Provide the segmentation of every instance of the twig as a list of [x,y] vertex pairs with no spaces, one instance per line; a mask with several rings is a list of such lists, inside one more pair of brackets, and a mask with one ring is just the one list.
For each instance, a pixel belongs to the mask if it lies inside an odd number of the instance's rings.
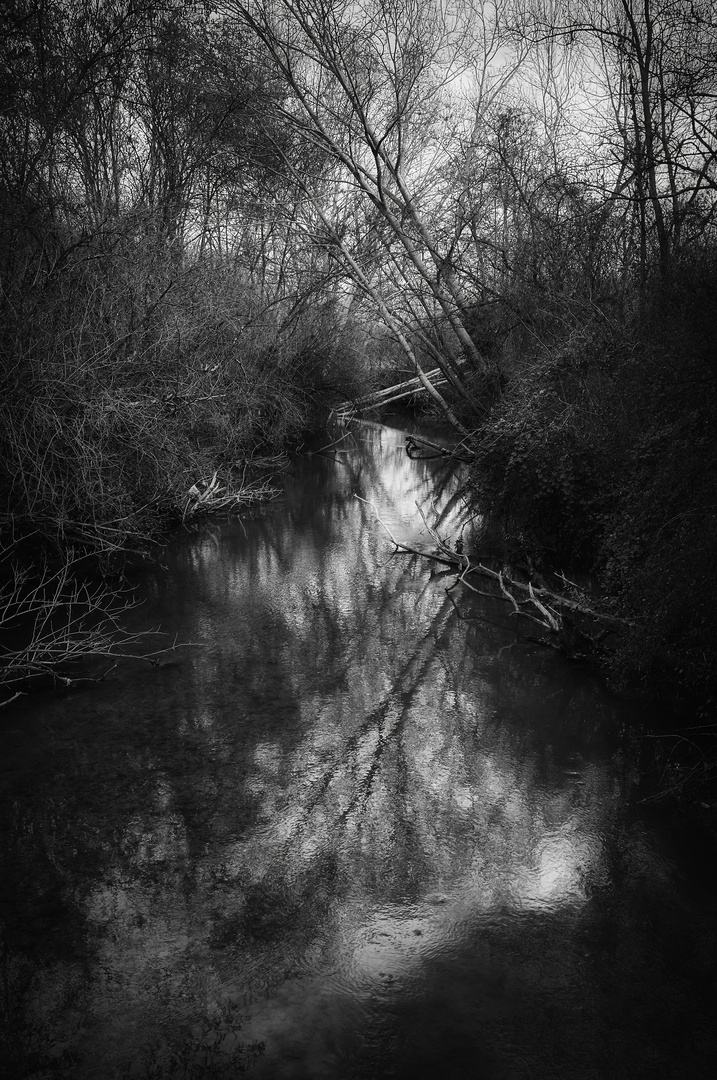
[[5,707],[18,698],[24,696],[24,692],[20,691],[17,691],[9,698],[4,701],[0,702],[0,708]]
[[429,558],[447,565],[454,565],[456,561],[452,558],[448,559],[440,556],[433,553],[422,551],[409,545],[407,545],[397,540],[390,529],[382,519],[375,504],[371,501],[367,500],[354,493],[354,498],[372,508],[379,523],[387,534],[397,550],[427,558]]

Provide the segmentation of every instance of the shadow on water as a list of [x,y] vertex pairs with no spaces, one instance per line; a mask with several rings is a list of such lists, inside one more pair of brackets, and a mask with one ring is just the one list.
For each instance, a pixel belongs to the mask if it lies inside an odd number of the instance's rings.
[[714,873],[670,811],[635,806],[634,712],[605,693],[588,672],[516,639],[502,606],[474,596],[462,600],[463,620],[445,593],[446,577],[417,556],[395,555],[366,498],[401,540],[431,547],[414,503],[442,512],[445,533],[462,526],[455,478],[443,463],[410,461],[397,430],[364,425],[343,441],[336,461],[319,454],[295,462],[282,499],[245,519],[178,540],[167,552],[169,571],[146,580],[146,605],[132,617],[200,644],[172,667],[114,674],[87,694],[17,703],[0,715],[2,848],[2,1018],[6,1061],[12,1077],[255,1077],[348,1080],[380,1078],[634,1078],[711,1076],[716,1051]]

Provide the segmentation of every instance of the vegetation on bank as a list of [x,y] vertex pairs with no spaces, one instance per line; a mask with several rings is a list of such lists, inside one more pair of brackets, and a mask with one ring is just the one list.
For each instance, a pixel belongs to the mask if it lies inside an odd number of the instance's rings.
[[87,558],[116,571],[128,551],[143,551],[168,522],[261,496],[261,465],[322,420],[331,404],[413,376],[470,447],[473,500],[503,524],[517,550],[544,564],[589,572],[603,604],[632,623],[612,660],[615,679],[660,691],[677,687],[710,717],[716,692],[715,449],[717,290],[717,22],[708,0],[682,5],[666,0],[470,0],[454,7],[422,0],[209,0],[13,0],[0,15],[4,53],[0,79],[0,527],[7,621],[19,619],[24,595],[68,565],[67,587],[78,589]]
[[[3,392],[0,398],[0,535],[2,539],[0,628],[5,648],[2,681],[12,689],[32,678],[64,670],[67,661],[87,654],[104,655],[117,631],[115,612],[125,601],[106,581],[99,591],[86,577],[120,573],[126,559],[156,554],[156,543],[172,526],[211,511],[234,511],[273,494],[269,477],[283,451],[323,421],[333,398],[332,379],[340,378],[343,385],[363,387],[353,342],[327,304],[300,311],[283,323],[263,306],[261,295],[232,268],[221,263],[177,262],[160,239],[116,222],[110,233],[51,238],[74,248],[42,283],[5,293],[3,308]],[[62,629],[61,642],[48,626],[63,608],[72,613],[73,630]]]
[[616,326],[590,325],[550,353],[530,358],[473,437],[470,480],[473,503],[502,524],[515,551],[535,564],[590,575],[597,602],[631,622],[618,636],[609,666],[612,680],[699,710],[700,718],[711,719],[717,696],[717,442],[717,248],[691,265],[676,267],[668,287],[656,282],[654,295],[633,318]]
[[53,2],[21,0],[3,9],[0,143],[0,682],[6,698],[48,678],[66,680],[75,661],[91,656],[111,659],[142,644],[121,631],[121,614],[131,599],[121,578],[127,560],[152,556],[169,528],[211,511],[232,512],[273,494],[270,478],[284,451],[323,422],[333,401],[371,386],[373,349],[369,335],[336,302],[323,253],[290,245],[291,218],[298,213],[294,181],[275,167],[272,131],[260,129],[255,115],[272,93],[231,30],[184,3]]
[[[232,512],[273,494],[269,478],[280,453],[324,419],[333,395],[329,381],[348,362],[345,380],[352,386],[359,365],[327,307],[298,313],[288,326],[262,310],[261,297],[226,265],[178,265],[157,238],[123,233],[87,237],[48,281],[5,298],[3,333],[4,375],[0,409],[0,512],[1,559],[0,624],[4,646],[1,682],[14,692],[29,680],[65,673],[68,663],[87,655],[117,656],[122,639],[116,617],[127,601],[123,591],[91,579],[120,573],[127,559],[155,555],[157,541],[179,522],[186,523],[207,512]],[[329,375],[328,340],[338,351]]]

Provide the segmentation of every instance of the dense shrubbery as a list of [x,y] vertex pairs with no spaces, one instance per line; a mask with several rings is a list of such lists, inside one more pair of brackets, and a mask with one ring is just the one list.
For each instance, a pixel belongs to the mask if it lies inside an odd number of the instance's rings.
[[620,638],[612,670],[619,682],[637,681],[652,692],[681,686],[681,695],[709,704],[717,690],[717,513],[717,270],[707,257],[676,268],[669,283],[659,287],[640,315],[608,331],[593,326],[547,353],[528,355],[477,435],[471,481],[475,502],[503,523],[512,542],[532,557],[558,568],[577,566],[591,573],[604,602],[635,622]]
[[6,284],[0,310],[0,630],[3,653],[0,681],[14,690],[21,680],[63,671],[67,661],[107,652],[118,637],[116,614],[127,598],[107,587],[88,586],[85,575],[92,564],[120,570],[128,551],[142,551],[173,522],[201,510],[243,506],[268,492],[261,480],[274,457],[322,422],[331,403],[355,386],[358,392],[368,360],[358,354],[362,334],[342,323],[333,304],[316,302],[290,311],[282,303],[268,307],[237,266],[216,261],[184,262],[158,235],[114,223],[113,229],[66,242],[53,261],[36,259],[34,281],[26,275]]
[[594,559],[599,538],[597,529],[606,502],[616,464],[605,421],[604,384],[610,381],[610,362],[599,352],[604,343],[582,340],[579,345],[573,341],[552,356],[535,358],[512,381],[480,430],[474,446],[476,455],[472,478],[475,502],[504,525],[509,534],[534,556],[542,554],[554,562],[587,562]]
[[79,246],[61,269],[5,303],[2,348],[3,393],[0,402],[0,529],[16,538],[30,532],[59,545],[70,543],[100,550],[118,547],[156,528],[158,515],[180,508],[190,486],[219,469],[241,486],[249,459],[281,449],[319,419],[334,384],[360,378],[349,334],[343,334],[330,307],[317,306],[286,320],[277,308],[264,310],[260,297],[233,267],[203,263],[180,266],[155,238],[116,234]]
[[696,260],[691,266],[677,268],[670,288],[656,297],[640,324],[640,347],[623,369],[620,390],[631,410],[633,437],[627,448],[624,468],[616,487],[601,553],[600,571],[603,585],[636,620],[634,630],[624,638],[617,660],[621,674],[637,674],[648,687],[663,690],[676,682],[697,701],[709,703],[717,688],[717,453],[717,268]]

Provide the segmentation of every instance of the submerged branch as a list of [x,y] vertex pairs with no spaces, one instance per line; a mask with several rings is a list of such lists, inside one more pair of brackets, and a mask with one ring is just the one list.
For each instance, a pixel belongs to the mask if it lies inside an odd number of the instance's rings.
[[[138,605],[133,595],[124,590],[112,588],[103,581],[91,582],[78,577],[78,571],[83,560],[70,552],[64,564],[57,570],[47,568],[34,575],[16,565],[11,569],[9,578],[0,589],[0,629],[4,642],[0,649],[0,686],[10,694],[0,705],[4,706],[17,699],[24,691],[18,687],[32,687],[41,679],[68,687],[103,680],[120,659],[135,659],[158,665],[161,657],[174,652],[185,644],[175,641],[165,648],[147,650],[143,647],[158,638],[158,630],[131,632],[122,627],[122,617]],[[91,660],[110,660],[114,662],[100,677],[77,673],[75,666]],[[16,648],[4,643],[17,639]]]
[[[631,625],[629,620],[595,609],[587,604],[570,597],[561,595],[529,579],[522,581],[506,566],[499,570],[494,570],[475,558],[453,549],[428,521],[421,507],[416,503],[418,513],[437,547],[432,552],[422,551],[397,539],[381,517],[375,504],[355,495],[358,500],[372,507],[378,521],[397,550],[427,558],[455,568],[457,576],[447,591],[463,584],[472,592],[487,598],[502,600],[511,604],[515,615],[524,617],[541,627],[549,636],[535,640],[560,649],[570,656],[583,656],[588,651],[598,649],[606,635],[620,627]],[[467,580],[468,575],[478,575],[494,581],[500,592],[489,593],[477,588]],[[604,625],[602,632],[594,637],[575,624],[577,615]],[[573,584],[562,578],[569,585]]]
[[[426,460],[437,458],[449,459],[467,463],[472,460],[472,456],[463,443],[453,448],[443,446],[425,438],[409,434],[406,441],[406,451],[408,456],[413,459]],[[462,451],[459,446],[463,446]]]

